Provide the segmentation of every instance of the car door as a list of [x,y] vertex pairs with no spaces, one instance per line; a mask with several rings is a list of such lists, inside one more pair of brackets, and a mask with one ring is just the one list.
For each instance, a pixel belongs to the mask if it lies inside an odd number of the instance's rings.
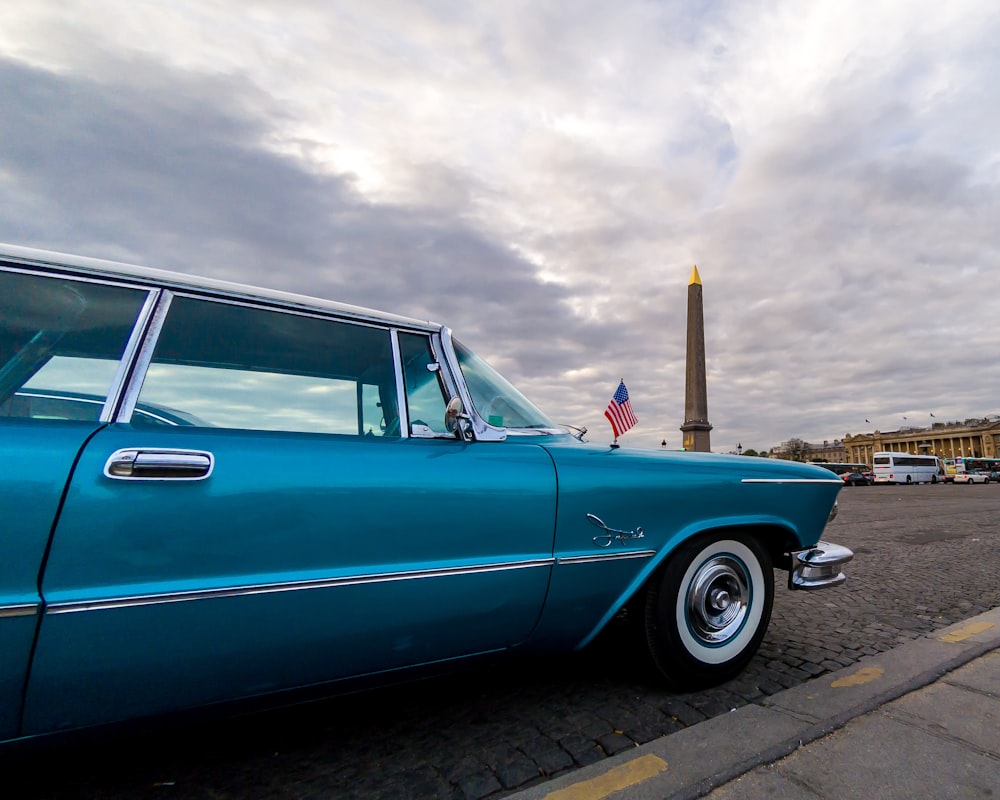
[[[62,729],[265,693],[503,649],[524,640],[536,623],[551,570],[555,504],[555,471],[545,451],[532,445],[469,443],[439,433],[429,421],[410,427],[397,333],[385,326],[183,295],[174,297],[138,394],[126,403],[124,419],[96,433],[80,456],[54,536],[41,587],[47,602],[24,706],[28,732]],[[132,404],[176,423],[151,425],[128,413]],[[418,338],[430,349],[429,332],[410,333]],[[421,368],[430,375],[441,368],[430,362]]]
[[[0,739],[14,738],[19,734],[23,691],[42,604],[38,579],[61,498],[76,459],[86,440],[103,425],[100,418],[131,341],[135,345],[134,323],[152,303],[146,290],[106,285],[55,274],[35,274],[10,267],[0,272],[0,512]],[[52,397],[72,398],[54,408]]]

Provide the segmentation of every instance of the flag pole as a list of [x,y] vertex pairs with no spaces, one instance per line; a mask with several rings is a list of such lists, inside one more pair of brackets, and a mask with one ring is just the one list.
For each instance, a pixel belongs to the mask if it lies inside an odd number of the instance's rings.
[[[617,449],[621,447],[618,443],[618,437],[616,433],[610,447],[613,449]],[[624,383],[624,378],[623,375],[620,379],[620,383]]]

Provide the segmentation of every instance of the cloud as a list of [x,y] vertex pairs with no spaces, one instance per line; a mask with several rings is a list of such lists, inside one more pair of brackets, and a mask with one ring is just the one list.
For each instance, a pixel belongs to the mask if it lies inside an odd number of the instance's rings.
[[555,418],[607,433],[601,410],[623,376],[640,420],[625,443],[678,446],[683,415],[686,283],[695,262],[704,280],[710,418],[715,449],[766,448],[792,436],[819,441],[870,429],[863,420],[898,416],[901,409],[928,407],[951,419],[994,413],[1000,378],[989,357],[1000,304],[997,127],[998,20],[989,3],[781,2],[771,4],[527,3],[180,3],[163,6],[107,0],[82,11],[43,1],[0,12],[0,92],[10,100],[0,135],[0,239],[288,289],[445,322]]

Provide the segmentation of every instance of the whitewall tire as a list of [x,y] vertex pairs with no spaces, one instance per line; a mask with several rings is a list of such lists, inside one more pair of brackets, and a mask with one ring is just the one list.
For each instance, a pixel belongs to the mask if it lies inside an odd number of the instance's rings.
[[685,543],[674,553],[649,586],[646,599],[646,637],[649,650],[658,669],[675,686],[688,689],[719,683],[738,674],[755,654],[767,630],[773,604],[774,582],[771,560],[766,550],[751,536],[730,534],[701,537]]

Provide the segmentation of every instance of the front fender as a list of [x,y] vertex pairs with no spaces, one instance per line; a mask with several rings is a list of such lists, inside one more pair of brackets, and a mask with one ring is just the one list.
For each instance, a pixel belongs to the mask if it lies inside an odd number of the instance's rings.
[[[585,447],[550,447],[560,483],[555,542],[555,563],[545,606],[532,640],[541,643],[580,648],[588,644],[640,589],[681,544],[697,536],[729,530],[752,531],[775,556],[814,545],[819,538],[840,486],[830,481],[826,470],[744,457],[713,456],[709,454],[644,452]],[[768,464],[783,483],[747,481]]]

